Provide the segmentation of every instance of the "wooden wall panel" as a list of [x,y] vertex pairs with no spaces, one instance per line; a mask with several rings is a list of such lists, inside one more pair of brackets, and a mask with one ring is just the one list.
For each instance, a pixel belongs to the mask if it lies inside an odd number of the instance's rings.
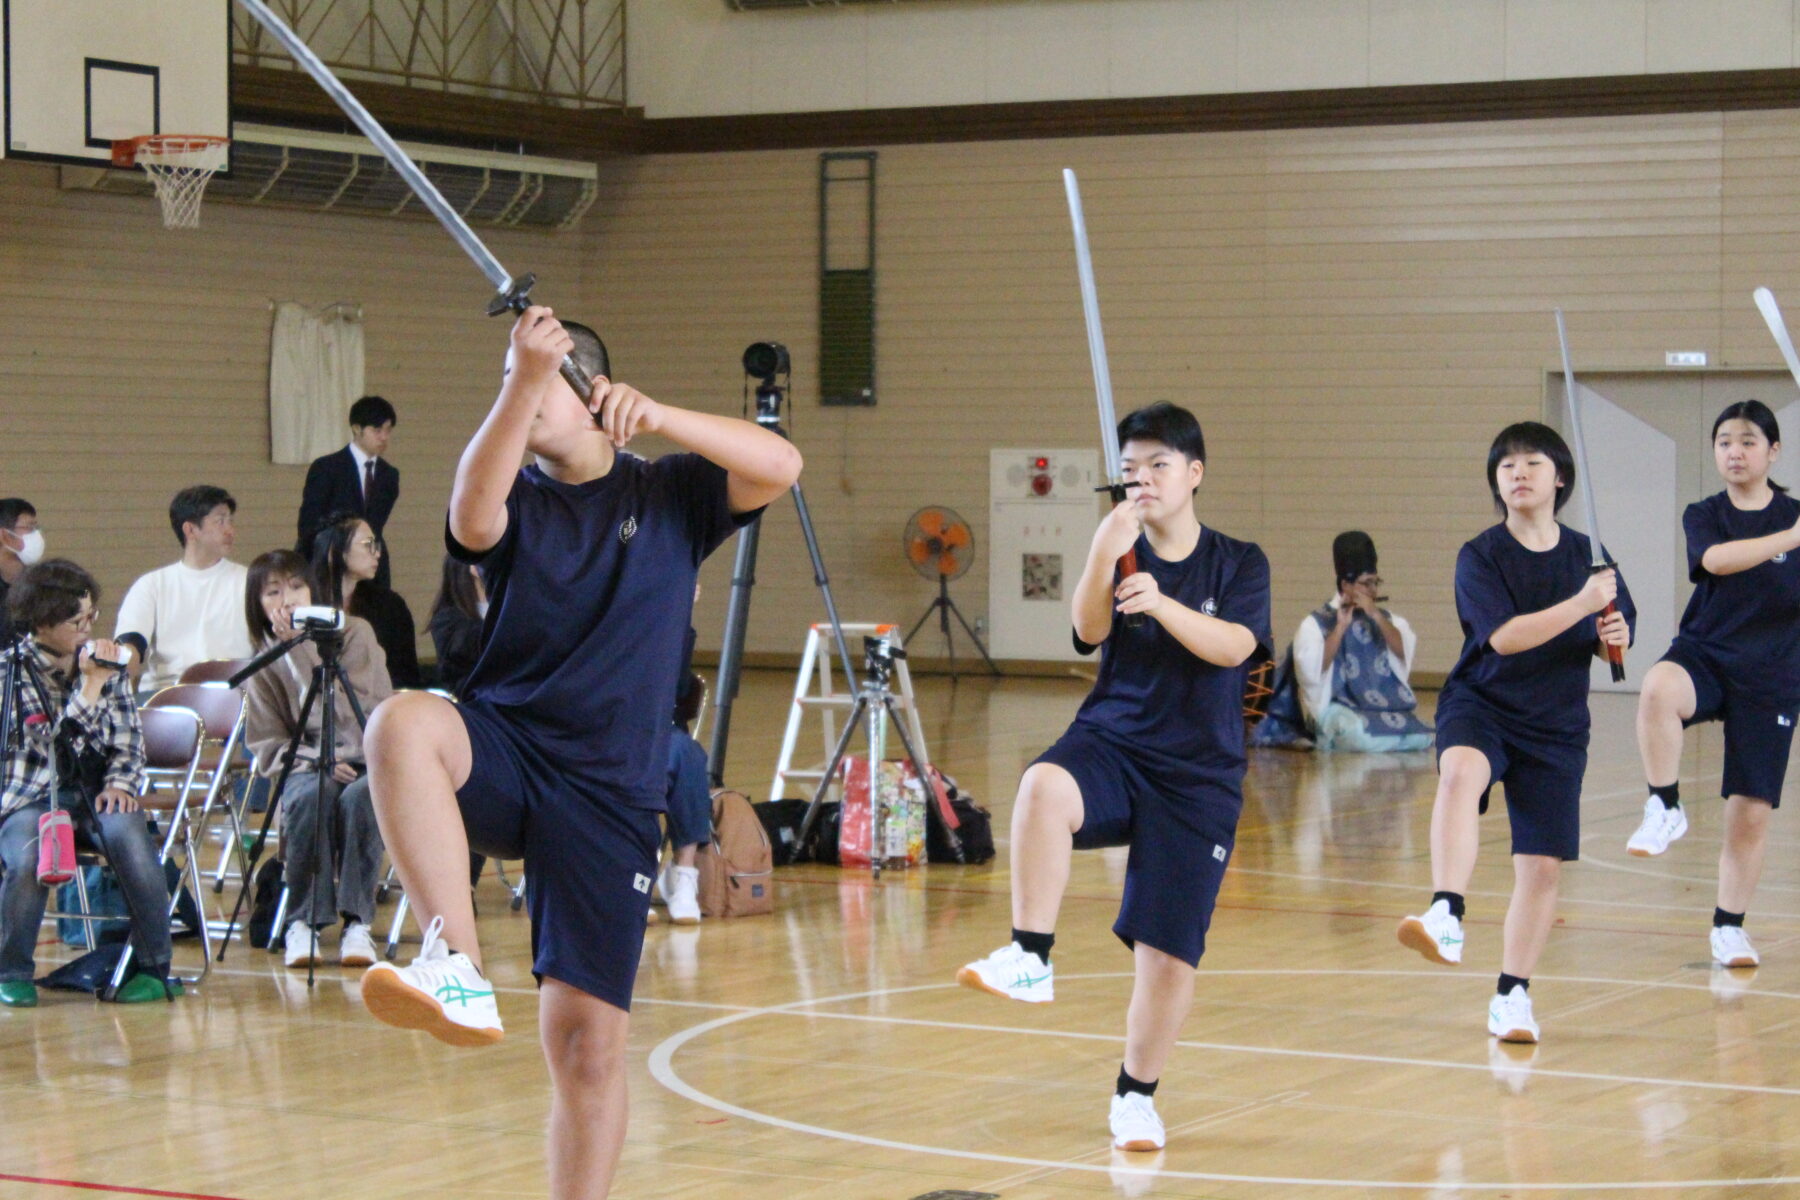
[[[1377,538],[1393,603],[1419,626],[1423,672],[1447,670],[1458,644],[1449,577],[1457,545],[1492,518],[1480,471],[1487,441],[1503,423],[1541,413],[1544,373],[1557,365],[1551,305],[1567,308],[1579,363],[1594,369],[1659,369],[1667,349],[1705,349],[1723,366],[1772,367],[1777,359],[1747,296],[1761,282],[1800,307],[1800,110],[903,146],[881,149],[877,260],[878,406],[828,412],[816,404],[816,153],[802,150],[605,159],[601,200],[576,234],[496,236],[501,260],[542,275],[541,297],[600,326],[623,378],[668,401],[734,414],[741,404],[740,352],[752,340],[785,340],[798,368],[788,422],[808,461],[805,484],[844,616],[910,621],[935,590],[902,562],[898,534],[914,507],[946,503],[971,519],[985,542],[988,447],[1026,442],[1085,447],[1093,440],[1089,374],[1058,168],[1082,170],[1120,407],[1173,398],[1201,413],[1212,459],[1199,504],[1203,520],[1266,545],[1274,565],[1278,637],[1327,592],[1329,537],[1357,525]],[[53,547],[95,565],[113,601],[132,576],[172,557],[162,509],[177,486],[208,477],[241,498],[240,557],[289,540],[302,471],[266,463],[267,300],[359,300],[368,311],[368,377],[402,412],[394,453],[407,485],[391,531],[404,588],[422,620],[432,590],[442,512],[456,456],[491,399],[506,330],[482,317],[483,285],[432,225],[209,205],[197,235],[165,234],[146,201],[57,191],[51,169],[0,163],[0,367],[7,434],[0,442],[0,494],[26,493],[41,505]],[[749,637],[752,652],[790,655],[820,610],[791,506],[782,501],[767,526]],[[729,574],[729,550],[707,567],[699,622],[702,649],[718,646]],[[987,610],[985,556],[954,591],[972,617]]]

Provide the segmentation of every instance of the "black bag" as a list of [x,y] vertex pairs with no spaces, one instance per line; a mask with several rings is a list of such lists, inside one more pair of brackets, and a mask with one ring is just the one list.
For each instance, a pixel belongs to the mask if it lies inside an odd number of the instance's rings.
[[[106,999],[105,991],[125,949],[124,944],[107,944],[64,964],[37,982],[42,988],[79,992]],[[168,998],[170,986],[166,969],[154,973],[143,971],[134,955],[120,987],[141,975],[152,974],[163,984],[163,998]]]
[[807,799],[786,799],[757,803],[753,807],[767,834],[772,849],[774,865],[779,867],[793,863],[800,826],[808,805]]
[[[978,865],[991,861],[996,854],[991,825],[991,813],[957,790],[952,782],[946,779],[950,794],[950,805],[960,824],[955,832],[960,842],[964,865]],[[939,822],[935,820],[927,822],[927,861],[935,863],[953,863],[957,860]]]
[[282,862],[277,858],[271,857],[260,864],[255,873],[252,891],[252,907],[248,927],[250,944],[253,948],[266,949],[270,946],[276,910],[280,899],[283,883]]

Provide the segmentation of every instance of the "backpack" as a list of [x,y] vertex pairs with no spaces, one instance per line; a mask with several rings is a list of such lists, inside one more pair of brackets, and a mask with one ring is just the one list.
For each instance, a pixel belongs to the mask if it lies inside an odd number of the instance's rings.
[[260,864],[256,870],[252,887],[252,904],[248,927],[248,936],[251,947],[261,949],[269,948],[274,932],[273,925],[283,885],[283,866],[280,860],[272,856]]
[[773,852],[769,838],[753,806],[741,792],[722,789],[712,793],[712,840],[700,846],[696,859],[699,875],[699,901],[704,917],[723,918],[765,914],[773,912]]

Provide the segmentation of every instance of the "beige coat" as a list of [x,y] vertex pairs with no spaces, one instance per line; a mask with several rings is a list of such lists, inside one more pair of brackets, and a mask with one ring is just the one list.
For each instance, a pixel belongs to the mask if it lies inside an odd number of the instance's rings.
[[[272,779],[279,774],[281,753],[297,726],[304,693],[320,660],[317,646],[309,639],[251,678],[246,685],[246,741],[257,762],[258,773]],[[366,715],[393,692],[384,654],[368,622],[349,615],[340,663]],[[339,688],[335,720],[336,761],[363,764],[362,733],[347,698]],[[323,706],[320,700],[309,715],[307,731],[297,752],[295,771],[316,769]]]

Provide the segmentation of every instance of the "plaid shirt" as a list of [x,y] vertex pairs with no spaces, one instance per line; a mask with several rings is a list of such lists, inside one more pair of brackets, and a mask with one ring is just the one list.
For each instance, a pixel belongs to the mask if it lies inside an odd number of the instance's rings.
[[[114,672],[104,685],[98,702],[89,704],[81,693],[79,672],[61,673],[32,637],[28,642],[28,653],[32,655],[55,713],[70,719],[76,749],[92,748],[107,755],[106,784],[136,797],[143,789],[145,756],[142,729],[128,675]],[[0,792],[0,816],[28,804],[47,801],[55,775],[54,765],[40,742],[25,736],[0,765],[5,786]],[[28,670],[18,680],[16,709],[12,715],[15,722],[46,714],[42,698]],[[11,665],[0,671],[0,688]]]

